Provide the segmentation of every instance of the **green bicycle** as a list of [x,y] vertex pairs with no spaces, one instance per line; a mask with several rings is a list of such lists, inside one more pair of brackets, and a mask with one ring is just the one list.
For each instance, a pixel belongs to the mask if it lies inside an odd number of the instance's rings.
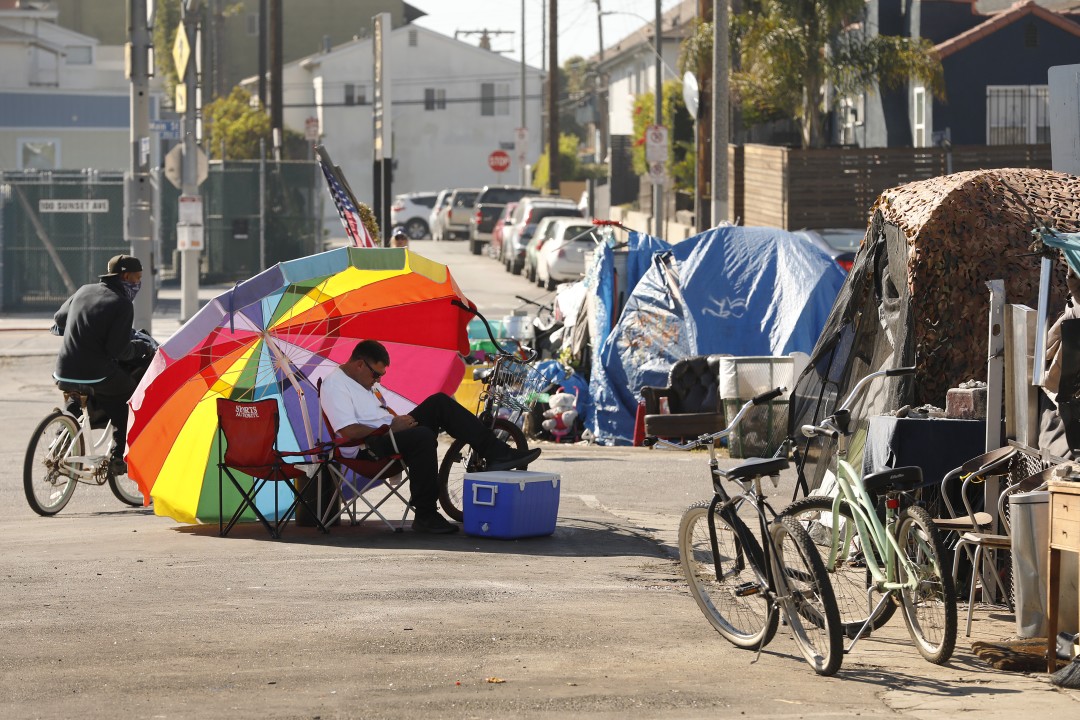
[[[835,480],[839,491],[834,497],[812,496],[793,503],[780,514],[798,521],[819,547],[834,590],[844,632],[851,642],[845,652],[849,652],[860,638],[883,625],[900,606],[911,638],[921,654],[931,663],[944,664],[951,656],[956,642],[957,618],[955,591],[951,575],[946,569],[944,545],[927,510],[911,502],[907,493],[925,485],[919,467],[903,467],[861,476],[843,457],[850,435],[850,408],[870,382],[879,377],[912,374],[914,367],[878,371],[861,379],[838,409],[818,425],[804,425],[801,430],[806,437],[824,436],[837,441]],[[884,516],[878,515],[877,498],[884,496]],[[874,604],[873,593],[881,593],[881,598]]]

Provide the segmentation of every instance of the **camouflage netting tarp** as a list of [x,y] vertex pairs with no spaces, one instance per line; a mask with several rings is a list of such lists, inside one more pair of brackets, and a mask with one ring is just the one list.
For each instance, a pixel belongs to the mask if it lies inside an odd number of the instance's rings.
[[[792,394],[788,431],[824,418],[862,376],[880,369],[916,364],[916,377],[880,381],[853,410],[853,423],[910,404],[944,407],[947,390],[968,379],[986,380],[989,299],[988,280],[1004,279],[1006,302],[1037,306],[1040,259],[1031,253],[1032,230],[1043,221],[1066,233],[1080,230],[1080,177],[1029,168],[962,172],[885,190],[873,206],[870,226],[851,273],[839,295],[806,369]],[[824,471],[816,460],[829,456],[825,440],[800,440],[800,447],[808,465],[805,475],[814,487]],[[1066,265],[1062,259],[1054,269],[1050,299],[1051,320],[1064,304]]]

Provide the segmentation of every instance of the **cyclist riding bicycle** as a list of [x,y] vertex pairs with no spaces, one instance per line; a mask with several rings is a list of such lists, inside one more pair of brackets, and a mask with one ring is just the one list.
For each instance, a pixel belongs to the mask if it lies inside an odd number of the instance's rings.
[[[146,343],[134,338],[133,326],[134,312],[133,301],[141,286],[142,264],[137,258],[121,254],[109,259],[106,274],[100,275],[100,282],[82,286],[68,298],[54,316],[53,333],[63,338],[53,374],[54,381],[90,385],[94,390],[94,403],[112,422],[114,444],[109,466],[115,476],[126,474],[127,468],[123,459],[128,421],[127,403],[153,355],[153,349]],[[79,404],[69,402],[68,410],[77,416],[80,411]]]

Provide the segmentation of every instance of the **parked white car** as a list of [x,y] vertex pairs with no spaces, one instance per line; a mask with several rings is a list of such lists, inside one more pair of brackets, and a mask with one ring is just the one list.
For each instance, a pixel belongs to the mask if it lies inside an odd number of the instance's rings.
[[403,226],[408,237],[412,240],[420,240],[427,236],[430,230],[429,217],[438,195],[434,192],[416,192],[397,195],[391,207],[391,227]]
[[522,199],[515,209],[510,221],[513,225],[508,235],[504,226],[500,259],[506,270],[513,274],[519,274],[524,267],[526,247],[534,232],[538,223],[545,217],[554,215],[567,216],[581,215],[574,201],[564,198],[545,196],[530,196]]
[[536,281],[548,290],[554,290],[558,283],[580,279],[585,270],[585,255],[596,248],[599,239],[594,226],[577,218],[570,217],[558,219],[553,225],[550,235],[537,254]]

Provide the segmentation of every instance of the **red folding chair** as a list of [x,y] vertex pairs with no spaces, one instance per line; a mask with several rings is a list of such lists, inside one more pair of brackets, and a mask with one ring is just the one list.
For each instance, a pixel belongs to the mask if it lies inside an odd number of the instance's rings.
[[[295,513],[298,506],[304,506],[322,532],[328,532],[327,527],[303,496],[307,486],[328,462],[331,445],[292,452],[281,452],[277,447],[279,420],[278,403],[273,398],[249,403],[219,398],[217,402],[218,423],[219,517],[219,536],[226,536],[249,507],[273,538],[280,538],[281,530]],[[227,476],[240,496],[240,503],[228,522],[224,524],[223,475]],[[274,483],[274,523],[270,521],[257,506],[255,500],[261,490],[270,483]],[[293,500],[282,513],[278,503],[278,489],[283,485],[290,490]],[[313,464],[310,460],[302,462],[286,461],[288,457],[315,458],[315,472],[309,472],[299,466]],[[233,471],[251,477],[250,490],[241,481]],[[307,479],[299,488],[294,484],[302,478]]]
[[[348,514],[351,525],[358,525],[374,515],[395,532],[401,532],[411,509],[408,499],[402,493],[403,486],[409,480],[407,468],[399,453],[376,459],[363,458],[365,441],[352,441],[334,437],[334,430],[323,412],[322,421],[330,431],[334,448],[326,470],[334,485],[327,510],[322,518],[323,524],[329,526],[344,514]],[[400,521],[396,527],[379,509],[392,498],[396,498],[402,502],[405,508]],[[342,448],[358,447],[361,457],[352,458],[342,453]],[[389,434],[396,452],[397,446],[389,427],[385,426],[376,431],[373,435]],[[317,385],[321,404],[321,380]],[[320,476],[319,496],[321,500],[322,489]],[[363,507],[358,510],[357,503],[362,503]]]

